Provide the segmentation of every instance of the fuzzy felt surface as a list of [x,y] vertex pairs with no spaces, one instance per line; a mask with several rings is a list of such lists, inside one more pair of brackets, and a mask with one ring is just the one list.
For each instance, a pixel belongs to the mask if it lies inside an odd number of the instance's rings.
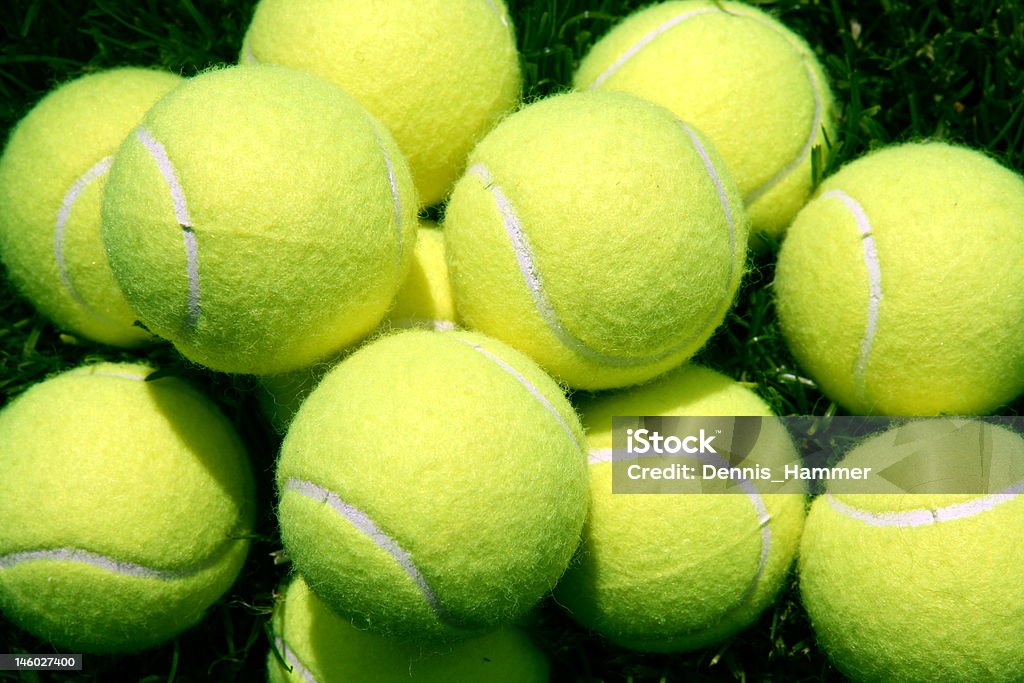
[[183,79],[168,72],[137,68],[120,68],[79,78],[57,88],[40,101],[13,130],[0,159],[0,256],[13,283],[42,313],[61,328],[96,341],[126,347],[137,346],[152,338],[133,323],[137,318],[119,290],[104,253],[100,232],[102,191],[115,150],[153,104]]
[[396,297],[394,305],[384,324],[392,328],[421,327],[440,330],[453,329],[458,323],[445,256],[444,237],[442,231],[433,224],[425,224],[421,222],[410,270]]
[[[700,366],[688,365],[646,385],[585,400],[579,404],[591,451],[591,492],[589,513],[578,555],[556,588],[555,598],[576,620],[621,645],[640,650],[667,652],[696,649],[721,641],[750,625],[776,599],[795,557],[803,522],[805,497],[799,494],[760,494],[757,501],[747,494],[667,493],[629,494],[612,492],[612,462],[594,457],[612,447],[612,416],[637,415],[725,416],[736,415],[771,416],[769,408],[755,393],[723,375]],[[798,459],[794,446],[780,423],[765,423],[756,447],[739,465],[777,467]],[[722,434],[718,444],[730,443],[729,434]],[[657,465],[655,458],[645,458],[643,464]]]
[[633,13],[597,42],[581,63],[573,81],[578,89],[596,88],[628,92],[661,104],[704,132],[725,160],[746,202],[754,231],[780,236],[812,191],[811,148],[824,142],[823,130],[834,130],[834,105],[825,73],[805,41],[769,15],[742,2],[686,1],[659,3]]
[[519,102],[522,80],[513,27],[503,0],[394,0],[385,3],[372,0],[262,0],[257,6],[240,55],[240,63],[271,63],[310,71],[338,85],[371,111],[392,133],[408,160],[422,205],[432,205],[444,199],[464,167],[466,157],[479,139]]
[[[1024,501],[1019,493],[989,496],[943,494],[903,495],[864,494],[822,495],[811,506],[800,548],[799,571],[801,596],[818,642],[839,669],[854,681],[1017,681],[1024,677],[1024,643],[1019,636],[1024,625],[1024,583],[1020,576],[1024,561]],[[1024,456],[1024,443],[1018,435],[993,425],[978,425],[994,453],[1012,457],[1018,467]],[[884,457],[902,427],[862,441],[846,458]],[[965,460],[978,459],[981,439],[959,451]]]
[[310,74],[273,66],[246,66],[210,71],[191,79],[159,101],[116,153],[104,197],[102,236],[116,278],[143,323],[155,334],[171,341],[188,359],[221,372],[275,375],[311,365],[366,335],[383,319],[410,265],[417,227],[415,190],[405,161],[387,130],[358,104],[334,86]]
[[578,419],[556,384],[524,355],[479,334],[412,330],[388,336],[364,347],[330,371],[297,412],[283,444],[277,471],[283,541],[294,564],[321,598],[359,626],[405,639],[432,640],[462,637],[514,620],[532,607],[558,580],[578,544],[587,504],[587,471]]
[[363,680],[384,683],[400,683],[406,681],[466,683],[489,681],[496,683],[547,683],[549,665],[545,656],[523,631],[514,627],[505,627],[478,637],[434,648],[396,642],[371,632],[357,629],[348,621],[333,611],[312,591],[301,577],[296,576],[285,590],[283,598],[275,607],[272,626],[277,652],[271,651],[267,661],[270,683],[344,683],[348,681]]
[[780,325],[794,356],[828,396],[854,414],[926,415],[943,414],[986,414],[1024,391],[1024,270],[1024,179],[979,152],[940,143],[913,143],[887,148],[854,161],[825,181],[794,223],[779,256],[775,287]]
[[[440,331],[454,329],[458,326],[444,252],[443,235],[434,223],[422,220],[417,234],[412,263],[390,311],[378,330],[382,334],[395,330],[410,328],[420,328]],[[284,434],[298,408],[326,373],[342,358],[355,349],[350,347],[337,357],[319,362],[310,367],[283,374],[262,376],[259,381],[261,408],[277,432]]]
[[530,355],[561,382],[573,387],[596,389],[636,384],[678,365],[704,345],[730,307],[744,270],[748,222],[738,191],[710,143],[664,108],[620,92],[567,93],[532,104],[506,119],[479,144],[470,157],[469,170],[457,184],[447,209],[444,226],[449,270],[458,313],[467,326],[496,337]]
[[0,413],[0,473],[7,484],[0,502],[0,608],[13,622],[64,647],[90,652],[131,651],[154,645],[193,625],[233,581],[245,559],[254,514],[253,485],[247,457],[236,432],[209,400],[175,377],[145,381],[152,368],[125,364],[99,364],[72,370],[35,386]]

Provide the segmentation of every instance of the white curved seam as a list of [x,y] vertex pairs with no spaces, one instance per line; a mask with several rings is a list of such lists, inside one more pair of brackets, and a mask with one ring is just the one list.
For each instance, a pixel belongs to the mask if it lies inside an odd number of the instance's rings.
[[399,192],[392,159],[388,153],[383,140],[371,121],[370,126],[385,162],[393,205],[395,223],[397,251],[396,256],[396,265],[401,266],[404,247],[403,240],[403,235],[401,199]]
[[294,673],[298,673],[301,678],[308,683],[319,683],[313,673],[305,666],[297,655],[288,647],[283,639],[279,636],[275,636],[275,643],[278,650],[292,669]]
[[653,41],[682,22],[694,16],[711,12],[722,12],[716,8],[705,8],[684,13],[670,19],[645,35],[638,41],[628,48],[623,54],[595,79],[589,88],[595,88],[599,87],[628,61]]
[[147,376],[125,373],[103,372],[91,372],[87,374],[79,375],[85,377],[109,377],[125,379],[133,381],[145,381]]
[[398,542],[387,534],[363,511],[344,501],[333,491],[309,481],[290,477],[286,482],[285,489],[295,492],[317,502],[325,503],[381,549],[388,553],[417,586],[428,604],[439,618],[443,618],[445,611],[423,575],[413,561],[410,554],[400,546]]
[[[533,260],[533,254],[519,218],[501,187],[495,182],[486,166],[480,162],[469,168],[469,173],[475,175],[493,196],[526,286],[534,303],[534,307],[550,331],[566,346],[579,355],[615,367],[629,367],[656,362],[673,354],[684,348],[705,331],[721,310],[722,303],[714,310],[705,323],[695,332],[678,344],[662,352],[643,357],[627,358],[606,355],[588,346],[564,327],[545,294],[542,275]],[[731,257],[726,290],[722,302],[727,303],[728,284],[732,278],[735,253],[735,235],[728,203],[721,194],[730,229]],[[697,148],[711,172],[713,180],[722,192],[721,182],[702,146],[698,143]]]
[[496,364],[511,375],[531,393],[537,401],[541,403],[548,412],[553,415],[578,449],[583,449],[570,427],[562,416],[539,390],[514,368],[503,360],[478,344],[462,339],[455,339],[461,343],[466,344]]
[[[761,546],[758,567],[754,576],[740,600],[740,605],[746,602],[752,595],[756,589],[766,569],[771,549],[771,530],[770,525],[771,517],[763,498],[755,485],[749,479],[742,478],[737,482],[739,487],[748,497],[756,512],[761,535]],[[692,456],[699,462],[721,468],[729,468],[731,464],[719,455],[710,453],[699,453]]]
[[[744,199],[747,205],[755,202],[781,182],[801,164],[810,153],[822,122],[823,114],[823,98],[821,84],[807,60],[803,51],[771,23],[755,16],[742,14],[740,16],[756,22],[772,30],[790,45],[798,54],[805,68],[813,92],[815,104],[814,116],[807,139],[798,156],[761,185],[750,192]],[[698,15],[712,12],[731,13],[712,8],[706,8],[689,12],[673,17],[645,35],[624,52],[617,60],[596,78],[590,89],[599,87],[628,61],[653,41],[684,21]]]
[[196,329],[201,312],[201,301],[198,258],[198,246],[193,228],[193,223],[188,210],[185,195],[176,170],[167,153],[166,148],[143,127],[137,128],[137,136],[154,159],[170,191],[175,217],[182,230],[186,256],[186,270],[188,282],[188,293],[186,327],[190,330]]
[[827,501],[837,512],[849,518],[877,527],[914,527],[965,519],[990,510],[1015,499],[1024,491],[1024,481],[1017,483],[998,493],[987,495],[968,501],[934,509],[919,509],[896,512],[874,512],[854,507],[838,499],[832,494],[826,494]]
[[744,200],[747,205],[753,204],[775,187],[800,166],[808,156],[812,149],[822,123],[823,113],[823,101],[820,84],[810,65],[806,61],[801,52],[801,59],[804,64],[814,94],[815,108],[814,115],[808,136],[803,147],[797,157],[781,169],[764,183],[747,194]]
[[591,448],[588,453],[588,465],[598,464],[613,461],[613,448]]
[[259,64],[259,60],[255,56],[248,41],[246,41],[244,47],[244,57],[243,57],[247,64]]
[[862,206],[854,199],[843,191],[836,189],[822,193],[821,198],[837,199],[851,212],[857,224],[863,247],[865,265],[869,276],[869,296],[867,308],[867,318],[864,335],[861,340],[860,351],[854,369],[854,381],[857,386],[863,387],[867,367],[877,331],[880,306],[883,296],[880,262],[870,220]]
[[714,184],[727,222],[729,234],[729,264],[725,282],[725,288],[718,304],[697,331],[688,337],[672,351],[682,348],[702,336],[729,304],[729,292],[735,272],[735,264],[737,252],[737,243],[734,218],[721,175],[717,170],[707,151],[691,128],[684,121],[676,120],[690,139],[704,163],[706,171]]
[[456,329],[455,323],[451,321],[442,319],[414,318],[403,318],[391,321],[390,324],[393,328],[399,329],[416,328],[422,328],[440,332],[452,331]]
[[200,563],[188,568],[177,570],[156,569],[136,563],[114,559],[102,554],[78,548],[63,548],[20,551],[0,556],[0,570],[9,569],[20,564],[36,561],[67,561],[85,564],[114,573],[135,578],[167,580],[173,580],[191,577],[206,569],[219,560],[238,539],[229,538]]
[[93,316],[106,320],[88,304],[73,285],[66,263],[64,253],[64,242],[66,225],[75,202],[90,184],[108,172],[113,160],[113,156],[106,156],[98,161],[73,183],[64,197],[56,218],[54,238],[54,251],[58,272],[62,283],[75,302]]
[[484,0],[490,8],[499,18],[503,26],[507,27],[508,23],[507,19],[503,13],[499,9],[495,3],[491,0]]

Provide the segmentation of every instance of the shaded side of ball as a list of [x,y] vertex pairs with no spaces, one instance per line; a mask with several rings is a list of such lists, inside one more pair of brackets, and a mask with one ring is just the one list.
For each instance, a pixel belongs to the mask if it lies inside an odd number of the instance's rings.
[[514,627],[505,627],[479,637],[444,646],[436,650],[393,641],[379,635],[358,629],[333,611],[311,591],[303,579],[297,576],[292,581],[276,606],[272,623],[274,646],[268,657],[268,672],[271,683],[303,683],[312,679],[322,683],[339,683],[356,680],[365,680],[377,683],[399,683],[406,681],[436,682],[491,681],[495,683],[544,683],[548,681],[549,664],[545,656],[524,632]]

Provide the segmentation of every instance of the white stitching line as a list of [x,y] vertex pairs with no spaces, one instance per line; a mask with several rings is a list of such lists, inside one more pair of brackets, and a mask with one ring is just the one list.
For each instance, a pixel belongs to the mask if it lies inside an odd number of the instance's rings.
[[590,449],[588,453],[588,465],[590,465],[613,461],[613,448],[604,448],[602,449]]
[[602,73],[595,80],[589,88],[597,88],[615,73],[629,60],[649,44],[666,32],[670,30],[680,23],[694,16],[711,12],[721,12],[716,8],[706,8],[696,10],[674,17],[656,28],[644,36],[625,52]]
[[401,201],[394,169],[393,163],[382,139],[372,121],[368,121],[385,162],[393,203],[395,223],[397,249],[396,256],[396,265],[400,266],[404,249]]
[[195,330],[201,313],[198,248],[192,220],[189,214],[183,189],[173,164],[170,160],[165,147],[148,132],[144,127],[140,126],[137,130],[137,136],[158,165],[160,172],[168,186],[171,196],[176,219],[182,230],[186,256],[186,266],[189,289],[188,293],[186,326],[188,330]]
[[815,103],[815,109],[814,116],[807,139],[798,156],[794,158],[791,162],[782,168],[772,177],[760,186],[751,191],[745,198],[745,203],[750,206],[775,187],[800,166],[809,155],[813,147],[822,123],[823,113],[823,101],[820,84],[810,65],[798,49],[814,93]]
[[241,539],[228,538],[200,563],[180,570],[170,570],[158,569],[131,562],[117,560],[101,554],[78,548],[64,548],[21,551],[0,555],[0,570],[12,568],[20,564],[36,561],[66,561],[82,563],[121,575],[145,579],[172,580],[188,578],[206,570],[226,555],[234,544]]
[[832,494],[826,494],[826,500],[837,512],[849,518],[877,527],[914,527],[964,519],[993,509],[998,506],[1016,499],[1024,490],[1024,480],[1011,486],[1001,492],[984,496],[968,501],[934,509],[918,509],[899,512],[873,512],[854,507],[838,499]]
[[102,158],[73,183],[64,197],[56,218],[54,238],[54,251],[59,275],[62,283],[75,302],[89,313],[104,322],[114,322],[101,315],[88,304],[74,286],[67,268],[64,255],[64,241],[66,225],[74,204],[87,187],[93,182],[108,172],[113,160],[113,156],[107,156]]
[[573,431],[562,416],[539,390],[514,368],[500,358],[481,346],[480,344],[457,338],[455,340],[472,348],[496,364],[522,384],[547,411],[553,415],[572,440],[578,450],[582,448]]
[[425,578],[413,561],[409,553],[400,546],[397,541],[388,535],[363,511],[344,501],[333,491],[309,481],[290,477],[285,484],[285,490],[293,491],[316,502],[325,503],[379,547],[390,555],[402,568],[420,590],[428,604],[439,618],[444,619],[446,613],[437,596],[430,587]]
[[495,3],[491,0],[484,0],[490,8],[499,18],[503,26],[508,27],[508,22],[505,16],[499,9]]
[[503,190],[494,180],[485,164],[476,162],[469,170],[493,196],[526,286],[533,300],[535,309],[550,331],[566,346],[579,355],[615,367],[630,367],[655,362],[672,355],[690,344],[705,331],[729,300],[728,294],[733,275],[736,250],[735,232],[731,211],[719,176],[706,152],[686,125],[680,121],[682,127],[696,147],[718,191],[729,226],[730,238],[730,261],[728,279],[720,303],[701,327],[678,344],[660,353],[638,358],[625,358],[604,354],[588,346],[564,327],[545,294],[542,275],[533,260],[533,254],[519,218]]
[[880,263],[872,227],[864,209],[857,201],[843,191],[836,189],[822,193],[821,198],[838,199],[854,215],[860,234],[863,246],[865,264],[869,277],[869,296],[865,331],[861,341],[860,352],[854,370],[854,382],[863,391],[866,371],[877,330],[880,306],[883,296]]
[[798,156],[761,185],[753,190],[744,198],[745,204],[751,205],[781,182],[801,164],[810,153],[821,126],[823,115],[823,97],[821,83],[808,62],[805,53],[785,33],[780,31],[770,22],[759,17],[745,14],[736,15],[713,8],[706,8],[685,13],[670,19],[647,34],[625,52],[591,84],[590,89],[598,88],[630,59],[656,39],[682,22],[697,15],[714,12],[750,19],[772,30],[790,45],[797,53],[803,64],[813,91],[815,103],[814,118],[806,141]]
[[294,673],[298,673],[307,683],[318,683],[318,681],[312,672],[304,665],[300,659],[286,644],[284,640],[279,636],[275,636],[275,643],[278,650],[282,655],[287,663],[292,667]]

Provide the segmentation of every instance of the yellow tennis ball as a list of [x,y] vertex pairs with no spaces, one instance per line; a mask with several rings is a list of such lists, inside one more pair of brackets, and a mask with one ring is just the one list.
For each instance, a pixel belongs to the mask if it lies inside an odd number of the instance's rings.
[[429,641],[463,637],[514,621],[532,608],[560,577],[577,546],[586,510],[587,473],[578,418],[556,384],[525,356],[480,334],[411,330],[384,337],[360,349],[332,370],[302,404],[284,440],[276,474],[280,499],[279,516],[284,545],[296,568],[325,603],[361,627],[403,639]]
[[426,683],[486,681],[496,683],[549,683],[549,664],[545,656],[523,631],[514,627],[504,627],[482,636],[441,647],[438,651],[391,640],[371,632],[358,629],[333,611],[312,592],[302,577],[295,577],[275,607],[272,623],[274,646],[267,659],[270,683],[347,683],[351,681],[372,681],[376,683],[401,683],[407,681]]
[[847,455],[840,466],[876,465],[892,461],[894,452],[911,453],[930,468],[937,461],[954,462],[957,471],[972,468],[976,476],[990,481],[992,494],[936,493],[935,483],[943,487],[943,479],[927,475],[920,493],[884,492],[881,476],[864,483],[868,493],[827,493],[817,498],[809,511],[799,555],[800,593],[818,642],[842,673],[855,681],[1018,681],[1024,677],[1024,580],[1020,579],[1024,560],[1024,484],[1021,480],[1024,444],[1018,433],[994,425],[968,420],[931,420],[899,426],[862,442]]
[[142,328],[132,325],[137,318],[119,290],[104,253],[100,233],[100,199],[115,150],[156,101],[183,80],[168,72],[136,68],[120,68],[79,78],[54,90],[39,102],[15,127],[0,159],[0,256],[15,287],[57,326],[89,339],[123,347],[133,347],[152,339]]
[[404,282],[399,290],[394,304],[385,322],[386,327],[397,328],[422,327],[439,331],[454,329],[457,325],[456,311],[445,259],[444,236],[434,223],[421,222],[417,235],[412,264]]
[[577,88],[625,91],[661,104],[699,129],[710,139],[731,171],[747,206],[754,231],[779,237],[806,200],[812,189],[811,148],[824,143],[824,130],[834,131],[834,104],[825,73],[807,43],[769,15],[745,3],[689,0],[662,2],[633,13],[597,42],[581,63],[573,80]]
[[100,652],[134,651],[157,645],[196,624],[207,610],[233,583],[245,559],[254,518],[253,482],[246,453],[232,425],[206,397],[175,377],[151,378],[152,368],[129,364],[100,364],[75,369],[32,387],[0,413],[0,479],[6,483],[0,501],[0,610],[13,623],[69,651]]
[[340,89],[312,75],[280,67],[256,66],[216,70],[194,77],[159,101],[116,153],[105,194],[102,235],[115,277],[143,323],[194,362],[227,373],[275,374],[309,366],[368,334],[383,319],[409,267],[417,227],[415,191],[404,160],[386,129]]
[[[772,416],[769,407],[749,389],[712,370],[689,364],[648,384],[622,392],[602,395],[583,401],[580,407],[588,438],[591,484],[590,508],[578,556],[556,587],[555,598],[577,621],[627,648],[664,652],[690,650],[718,642],[749,626],[777,598],[796,553],[804,517],[804,495],[763,493],[755,480],[745,493],[612,493],[612,416]],[[690,464],[777,468],[799,459],[784,426],[770,419],[763,421],[755,444],[740,466],[722,446],[732,449],[737,436],[729,428],[732,420],[692,423],[722,425],[723,429],[716,437],[717,452],[681,458]],[[667,459],[651,457],[638,462],[654,465]]]
[[521,91],[521,74],[512,25],[503,0],[305,0],[261,0],[244,39],[240,63],[271,63],[311,71],[346,90],[390,129],[408,161],[423,206],[442,202],[462,170],[471,147],[506,113],[515,107]]
[[1013,399],[1024,390],[1024,228],[1024,179],[978,152],[940,143],[915,143],[884,149],[852,162],[822,184],[816,196],[797,217],[780,252],[775,282],[779,322],[793,355],[827,395],[852,413],[901,415],[984,414]]
[[617,387],[644,381],[680,364],[699,350],[722,321],[734,298],[744,270],[748,225],[740,196],[713,147],[696,129],[675,118],[667,109],[619,92],[566,93],[532,104],[506,119],[479,144],[469,159],[470,168],[456,186],[446,210],[445,235],[450,274],[458,312],[466,325],[502,340],[533,357],[545,369],[568,386],[590,389]]

